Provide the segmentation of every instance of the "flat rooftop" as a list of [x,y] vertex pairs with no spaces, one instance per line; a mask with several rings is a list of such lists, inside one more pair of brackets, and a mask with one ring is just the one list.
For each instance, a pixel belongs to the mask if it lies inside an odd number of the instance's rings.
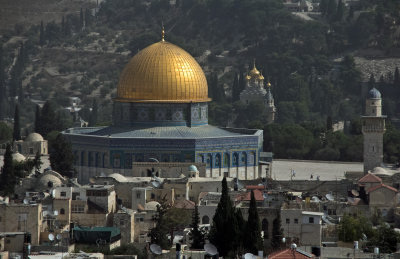
[[[350,171],[363,172],[363,163],[359,162],[324,161],[304,160],[294,160],[278,159],[274,159],[272,165],[272,171],[271,175],[272,179],[281,180],[291,180],[291,171],[294,170],[295,174],[292,179],[295,180],[312,180],[316,181],[318,176],[321,181],[324,181],[345,179],[345,172]],[[312,174],[314,179],[310,179]]]

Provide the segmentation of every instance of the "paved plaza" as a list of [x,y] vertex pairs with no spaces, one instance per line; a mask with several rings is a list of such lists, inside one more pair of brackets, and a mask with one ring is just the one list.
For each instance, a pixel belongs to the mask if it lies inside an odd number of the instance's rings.
[[345,179],[344,172],[350,171],[363,172],[363,163],[359,162],[355,163],[351,162],[320,161],[302,160],[294,160],[274,159],[272,165],[272,171],[271,175],[272,179],[279,180],[290,180],[292,176],[292,180],[317,180],[318,176],[320,181],[336,180]]

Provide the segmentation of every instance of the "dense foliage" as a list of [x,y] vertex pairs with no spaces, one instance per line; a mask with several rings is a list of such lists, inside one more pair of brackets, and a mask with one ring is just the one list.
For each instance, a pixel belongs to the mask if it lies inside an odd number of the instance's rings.
[[51,142],[51,149],[49,158],[52,169],[56,171],[62,175],[69,177],[73,177],[75,173],[73,167],[74,161],[75,159],[72,150],[71,144],[60,132],[55,139],[55,140]]

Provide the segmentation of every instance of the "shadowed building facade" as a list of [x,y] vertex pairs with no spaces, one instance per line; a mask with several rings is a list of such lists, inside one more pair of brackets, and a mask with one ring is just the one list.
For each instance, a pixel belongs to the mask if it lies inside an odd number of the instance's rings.
[[182,49],[162,39],[162,40],[147,47],[134,56],[121,73],[113,110],[113,125],[106,127],[80,128],[71,128],[62,133],[71,141],[73,150],[76,157],[75,166],[79,174],[78,179],[82,183],[87,183],[90,178],[102,174],[119,173],[126,176],[132,176],[132,162],[146,162],[156,159],[161,162],[191,162],[206,163],[206,177],[221,176],[239,177],[241,179],[253,179],[259,177],[259,170],[258,166],[259,154],[262,150],[263,130],[223,128],[208,125],[208,87],[206,78],[200,66],[192,56]]

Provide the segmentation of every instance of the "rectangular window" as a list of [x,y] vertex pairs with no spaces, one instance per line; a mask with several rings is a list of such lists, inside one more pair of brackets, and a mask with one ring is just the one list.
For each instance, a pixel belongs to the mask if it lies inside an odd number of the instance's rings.
[[60,195],[62,197],[66,197],[66,192],[61,192]]
[[136,195],[137,199],[140,199],[141,197],[141,196],[140,192],[137,192]]
[[72,205],[71,208],[71,212],[74,213],[84,213],[84,205]]
[[309,223],[314,223],[314,217],[309,217]]
[[296,217],[294,220],[295,225],[296,224],[298,224],[298,219]]
[[286,218],[286,224],[290,224],[290,219],[288,218]]

